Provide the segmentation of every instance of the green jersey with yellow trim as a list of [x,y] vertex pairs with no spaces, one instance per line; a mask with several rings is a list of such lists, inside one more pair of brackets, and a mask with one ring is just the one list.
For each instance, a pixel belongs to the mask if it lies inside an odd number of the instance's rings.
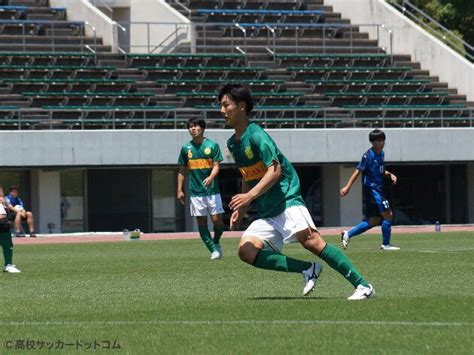
[[300,190],[300,184],[298,176],[293,166],[282,153],[272,139],[261,127],[254,123],[250,123],[241,137],[240,141],[236,141],[235,134],[228,140],[227,145],[244,180],[251,188],[256,185],[265,174],[267,170],[275,161],[279,163],[281,167],[281,174],[279,180],[272,187],[256,199],[258,218],[267,218],[276,216],[282,213],[287,208],[297,205],[304,205]]
[[179,155],[178,164],[187,167],[189,172],[189,190],[190,196],[208,196],[220,193],[217,178],[216,176],[207,190],[202,182],[211,174],[215,162],[219,162],[223,160],[222,154],[219,145],[215,142],[205,137],[201,145],[190,141],[183,146]]

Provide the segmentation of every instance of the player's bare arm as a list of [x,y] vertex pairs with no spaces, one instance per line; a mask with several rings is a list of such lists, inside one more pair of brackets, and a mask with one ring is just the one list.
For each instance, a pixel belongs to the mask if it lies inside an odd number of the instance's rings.
[[342,196],[347,196],[352,186],[360,174],[360,170],[356,169],[355,170],[349,179],[346,185],[342,188],[341,187],[340,194]]
[[273,164],[269,167],[264,175],[258,183],[251,189],[246,193],[239,194],[232,197],[229,207],[233,210],[238,209],[242,207],[247,207],[252,201],[256,199],[263,194],[275,184],[278,180],[281,174],[281,166],[277,161],[273,161]]
[[205,179],[203,181],[203,185],[206,187],[204,188],[209,188],[209,187],[214,179],[218,174],[220,170],[220,166],[219,162],[215,161],[217,162],[213,162],[213,168],[210,175]]
[[180,166],[179,169],[177,179],[177,198],[184,206],[185,200],[185,195],[183,191],[183,186],[185,178],[186,168],[185,166]]
[[[233,211],[230,218],[230,229],[233,230],[238,227],[238,226],[244,217],[247,211],[248,207],[249,206],[245,206],[240,208]],[[247,193],[250,189],[250,187],[244,182],[246,181],[242,181],[242,193]]]
[[234,196],[231,200],[229,206],[233,211],[230,220],[230,229],[233,229],[237,227],[245,215],[248,208],[251,202],[260,196],[270,188],[277,182],[281,174],[281,167],[278,162],[274,161],[272,166],[267,169],[267,171],[258,184],[251,189],[249,187],[244,181],[242,185],[242,193]]

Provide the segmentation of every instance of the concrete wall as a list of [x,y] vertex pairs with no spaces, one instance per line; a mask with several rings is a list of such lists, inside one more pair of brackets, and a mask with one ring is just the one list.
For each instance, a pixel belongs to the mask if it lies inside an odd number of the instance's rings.
[[[89,0],[50,0],[49,2],[51,7],[63,7],[67,8],[67,19],[73,21],[86,21],[95,28],[96,34],[97,37],[102,38],[104,44],[112,46],[112,51],[117,52],[117,29],[114,21],[109,18],[89,2]],[[90,37],[94,36],[92,29],[88,26],[86,26],[86,35]]]
[[[173,49],[177,45],[181,43],[194,43],[194,30],[189,20],[171,7],[164,0],[132,0],[130,19],[132,23],[130,27],[130,43],[132,47],[132,52],[139,53],[152,53],[167,52]],[[160,22],[170,24],[156,24]]]
[[61,232],[61,224],[60,205],[61,201],[60,192],[60,176],[59,171],[47,171],[39,169],[35,169],[31,173],[32,206],[37,232],[42,233],[57,233]]
[[[49,232],[48,223],[54,223],[53,231],[57,231],[60,226],[60,207],[59,174],[51,167],[137,166],[175,166],[179,150],[184,143],[190,140],[187,130],[122,130],[118,131],[0,131],[0,165],[4,168],[32,168],[32,209],[40,223],[39,232]],[[368,141],[369,129],[292,129],[290,130],[268,130],[286,156],[294,163],[304,163],[325,164],[323,168],[323,211],[326,225],[353,225],[360,219],[362,200],[360,180],[354,185],[349,196],[342,199],[335,199],[340,188],[345,184],[362,154],[370,145]],[[453,161],[468,162],[468,191],[469,221],[474,224],[474,190],[474,128],[465,128],[444,129],[385,129],[387,140],[385,151],[387,163],[408,162],[448,162]],[[224,163],[233,164],[232,159],[226,148],[226,141],[233,134],[233,130],[212,130],[208,129],[205,135],[217,141],[223,147]],[[192,227],[192,220],[187,220],[187,228]]]
[[340,226],[340,200],[341,199],[337,198],[340,187],[339,180],[339,167],[336,165],[330,165],[322,167],[322,175],[321,179],[322,181],[321,185],[322,189],[322,199],[321,203],[322,207],[322,215],[323,221],[325,226]]
[[[363,217],[362,204],[363,204],[362,187],[362,176],[360,176],[354,183],[348,195],[344,197],[340,197],[340,203],[339,226],[352,226],[359,223]],[[339,165],[339,188],[345,186],[355,169],[356,164],[349,165]],[[337,193],[339,193],[338,189]]]
[[[41,233],[60,232],[60,183],[58,170],[51,167],[134,165],[148,166],[165,165],[175,165],[179,149],[189,138],[187,131],[148,131],[92,132],[68,131],[52,135],[56,132],[0,132],[0,163],[3,168],[12,167],[32,167],[31,176],[31,193],[32,210],[36,219],[37,231]],[[277,143],[292,162],[323,164],[322,173],[322,197],[323,217],[326,226],[350,226],[356,224],[362,216],[362,198],[361,179],[357,180],[346,198],[337,198],[339,189],[346,183],[362,153],[368,148],[367,135],[369,130],[310,130],[310,132],[290,132],[270,131]],[[388,163],[401,162],[428,162],[469,161],[467,175],[468,221],[474,224],[474,146],[474,129],[436,130],[424,129],[416,130],[385,130],[387,135],[386,157]],[[221,144],[225,158],[225,163],[231,163],[229,155],[225,148],[225,139],[232,134],[230,130],[208,130],[207,136],[216,140]],[[193,229],[194,218],[187,218],[186,223],[187,230]],[[20,144],[21,149],[12,150],[15,141]],[[54,227],[50,228],[49,223],[53,223]],[[466,135],[460,134],[466,130]],[[326,164],[331,160],[333,164]]]
[[[186,130],[157,130],[73,131],[0,131],[0,166],[5,167],[43,167],[62,166],[66,167],[91,166],[122,166],[127,165],[142,166],[175,165],[180,147],[191,138]],[[385,129],[387,140],[385,151],[388,162],[440,162],[459,161],[474,162],[474,128],[465,127],[461,128],[439,128]],[[370,129],[283,129],[268,131],[284,153],[294,163],[353,163],[359,161],[362,153],[369,148],[368,136]],[[209,130],[205,131],[208,137],[217,141],[222,147],[225,163],[232,163],[231,156],[226,150],[226,141],[233,134],[232,130]],[[11,149],[15,146],[20,149]]]
[[129,36],[130,30],[130,7],[114,7],[113,10],[112,17],[115,22],[122,24],[117,30],[117,35],[118,41],[117,46],[121,49],[128,52],[130,47],[130,34]]
[[[441,81],[448,82],[450,87],[458,88],[460,94],[465,94],[470,101],[474,101],[474,65],[437,39],[420,28],[413,22],[402,15],[383,0],[325,0],[325,4],[333,6],[335,11],[342,13],[343,17],[349,18],[353,24],[364,24],[373,23],[384,24],[394,32],[393,50],[394,54],[410,54],[413,61],[420,62],[423,69],[430,70],[431,75],[439,76]],[[387,36],[382,36],[381,47],[388,47]]]
[[351,226],[359,223],[362,218],[362,179],[358,178],[353,185],[348,196],[340,197],[339,192],[342,187],[346,184],[355,169],[355,164],[346,165],[336,164],[322,166],[322,207],[323,219],[325,227],[332,226]]

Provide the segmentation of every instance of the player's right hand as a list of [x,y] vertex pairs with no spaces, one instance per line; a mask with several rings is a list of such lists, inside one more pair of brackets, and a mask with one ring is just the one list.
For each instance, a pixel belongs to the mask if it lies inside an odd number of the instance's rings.
[[341,196],[346,196],[349,192],[349,188],[347,186],[343,186],[345,187],[341,188],[340,193]]
[[182,204],[184,205],[185,203],[185,195],[183,191],[178,191],[177,194],[177,198],[181,203]]

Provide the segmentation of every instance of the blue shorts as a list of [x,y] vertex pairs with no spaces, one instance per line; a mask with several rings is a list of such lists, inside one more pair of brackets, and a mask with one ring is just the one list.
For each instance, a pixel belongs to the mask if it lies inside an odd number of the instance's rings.
[[364,213],[367,218],[374,217],[379,217],[381,213],[391,210],[389,202],[385,197],[382,191],[376,189],[364,188],[364,203],[365,207],[364,209]]

